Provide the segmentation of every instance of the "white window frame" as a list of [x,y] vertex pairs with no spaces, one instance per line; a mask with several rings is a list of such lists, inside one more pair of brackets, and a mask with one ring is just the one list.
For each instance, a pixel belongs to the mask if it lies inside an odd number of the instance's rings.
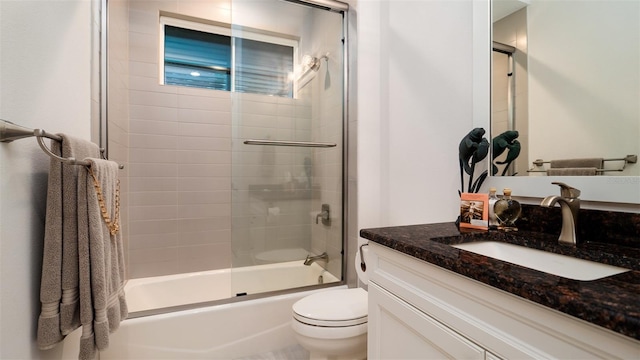
[[164,15],[160,15],[159,24],[159,81],[160,85],[165,85],[164,63],[165,53],[165,25],[204,32],[231,37],[231,88],[230,92],[235,92],[235,52],[236,48],[235,39],[239,38],[293,47],[293,61],[294,67],[292,76],[293,80],[293,96],[295,99],[297,92],[297,82],[294,75],[299,73],[298,49],[300,41],[284,37],[281,37],[252,30],[239,26],[233,26],[225,24],[222,26],[210,24],[189,20],[180,19]]

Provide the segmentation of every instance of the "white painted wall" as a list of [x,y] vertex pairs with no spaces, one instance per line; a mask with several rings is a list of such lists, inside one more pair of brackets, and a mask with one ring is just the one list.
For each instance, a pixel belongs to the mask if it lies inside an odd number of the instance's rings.
[[[640,108],[638,104],[640,93],[640,1],[583,1],[578,3],[567,1],[532,1],[527,9],[528,13],[530,160],[543,159],[547,160],[586,157],[621,158],[628,154],[638,154],[640,150]],[[630,165],[624,173],[608,172],[608,176],[640,176],[640,164]],[[606,168],[620,168],[621,162],[607,163]]]
[[[91,91],[90,84],[91,70],[91,1],[0,1],[0,74],[2,82],[0,88],[0,117],[33,128],[43,128],[52,132],[62,132],[78,137],[90,139]],[[37,146],[35,139],[27,139],[0,146],[0,359],[61,358],[62,347],[46,352],[40,352],[35,345],[36,324],[39,313],[39,290],[46,189],[49,159]]]
[[389,1],[358,1],[358,8],[358,212],[359,228],[395,225],[452,221],[457,218],[459,181],[458,146],[461,139],[472,127],[472,1]]

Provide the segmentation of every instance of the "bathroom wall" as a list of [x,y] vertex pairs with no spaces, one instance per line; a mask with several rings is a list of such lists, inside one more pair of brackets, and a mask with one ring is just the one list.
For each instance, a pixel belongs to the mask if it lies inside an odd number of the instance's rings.
[[230,114],[229,110],[231,102],[229,93],[158,85],[159,10],[197,16],[229,22],[228,2],[182,2],[174,1],[133,1],[129,3],[128,45],[129,65],[128,92],[120,95],[127,97],[129,122],[129,151],[130,211],[128,220],[129,234],[129,258],[128,269],[130,278],[170,274],[191,271],[229,267],[230,263]]
[[358,1],[358,12],[358,223],[359,228],[448,221],[453,221],[457,218],[459,180],[458,145],[462,137],[472,129],[472,1]]
[[[0,118],[12,121],[31,128],[42,128],[52,132],[60,132],[87,139],[91,137],[90,123],[92,99],[91,89],[92,65],[92,29],[97,22],[93,17],[96,1],[0,1]],[[24,139],[0,146],[0,359],[62,359],[62,345],[45,352],[39,351],[35,344],[36,324],[40,309],[39,294],[46,193],[49,159],[37,145],[35,139]]]
[[[529,92],[530,140],[530,154],[531,158],[556,159],[557,147],[549,144],[567,144],[567,138],[571,139],[571,146],[564,146],[562,158],[587,157],[621,158],[628,154],[640,154],[640,108],[637,103],[640,93],[640,3],[636,1],[583,1],[578,7],[574,2],[558,1],[534,1],[528,7]],[[630,165],[624,173],[608,172],[607,176],[640,176],[640,165]],[[620,162],[607,162],[606,166],[613,168],[619,167]]]

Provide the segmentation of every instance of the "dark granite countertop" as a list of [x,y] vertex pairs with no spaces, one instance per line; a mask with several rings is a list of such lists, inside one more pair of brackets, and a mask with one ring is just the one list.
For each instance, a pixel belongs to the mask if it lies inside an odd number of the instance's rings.
[[[360,235],[364,238],[419,259],[529,300],[630,337],[640,340],[640,248],[621,245],[586,242],[575,247],[558,244],[557,235],[528,231],[507,232],[499,231],[459,231],[454,223],[430,224],[367,229],[360,230]],[[501,241],[627,268],[631,271],[591,281],[573,280],[531,269],[452,247],[449,245],[486,240]]]

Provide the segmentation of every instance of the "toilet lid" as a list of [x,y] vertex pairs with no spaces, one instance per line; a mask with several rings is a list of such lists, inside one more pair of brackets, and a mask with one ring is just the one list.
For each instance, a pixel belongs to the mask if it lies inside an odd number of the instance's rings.
[[349,326],[362,324],[367,322],[367,311],[368,306],[367,297],[367,292],[359,287],[352,289],[346,289],[323,291],[306,297],[296,302],[293,306],[293,310],[294,318],[298,321],[312,325],[321,326]]

